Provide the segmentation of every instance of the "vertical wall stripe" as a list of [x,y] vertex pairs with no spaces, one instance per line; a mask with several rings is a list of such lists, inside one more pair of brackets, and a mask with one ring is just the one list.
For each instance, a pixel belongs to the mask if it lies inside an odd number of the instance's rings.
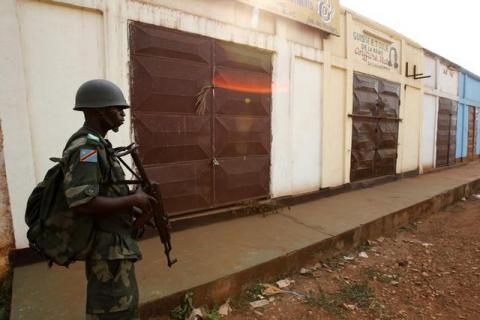
[[462,138],[463,136],[462,145],[462,157],[466,157],[468,152],[468,141],[469,121],[469,108],[467,105],[463,104],[463,133]]
[[463,131],[464,125],[464,109],[463,104],[458,104],[457,112],[457,116],[456,137],[456,158],[459,158],[463,156],[463,135],[464,129]]
[[480,154],[480,129],[480,118],[479,116],[476,120],[476,129],[477,127],[476,136],[476,153],[477,155]]

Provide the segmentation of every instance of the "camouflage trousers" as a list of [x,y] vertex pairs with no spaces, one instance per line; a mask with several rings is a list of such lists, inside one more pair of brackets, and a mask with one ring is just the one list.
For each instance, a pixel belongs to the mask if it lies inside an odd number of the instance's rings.
[[134,267],[134,260],[92,260],[85,261],[87,282],[87,302],[86,306],[87,320],[135,320],[139,319],[138,312],[138,291]]

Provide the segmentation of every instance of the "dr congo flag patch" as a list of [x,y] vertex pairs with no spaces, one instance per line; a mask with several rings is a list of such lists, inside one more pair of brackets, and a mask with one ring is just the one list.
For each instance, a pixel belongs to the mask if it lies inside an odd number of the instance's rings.
[[80,149],[80,162],[89,162],[96,163],[97,161],[97,150],[95,149]]

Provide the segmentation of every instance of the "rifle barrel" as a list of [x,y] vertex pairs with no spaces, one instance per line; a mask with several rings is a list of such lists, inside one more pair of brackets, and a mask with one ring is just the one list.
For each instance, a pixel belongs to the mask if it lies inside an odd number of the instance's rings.
[[162,196],[159,187],[158,183],[152,183],[149,179],[144,168],[137,151],[137,146],[133,147],[131,152],[131,156],[139,173],[142,180],[142,186],[147,193],[154,197],[157,201],[153,211],[154,221],[162,243],[164,246],[164,251],[167,258],[167,263],[168,267],[170,267],[177,262],[177,259],[171,259],[170,254],[171,249],[172,251],[170,232],[169,233],[170,225],[168,216],[164,209]]

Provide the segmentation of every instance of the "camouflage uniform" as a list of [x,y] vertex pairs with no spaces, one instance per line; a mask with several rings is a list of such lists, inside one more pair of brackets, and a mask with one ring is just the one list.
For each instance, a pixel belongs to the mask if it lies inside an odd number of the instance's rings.
[[[142,257],[136,242],[131,236],[133,228],[132,214],[129,210],[108,214],[92,215],[95,231],[95,237],[91,250],[86,259],[87,295],[87,304],[86,309],[87,319],[107,320],[112,319],[119,320],[123,319],[127,320],[138,319],[138,292],[134,269],[134,262]],[[83,127],[71,137],[63,154],[65,170],[64,185],[65,195],[70,208],[84,204],[97,196],[112,197],[125,196],[129,194],[129,188],[123,184],[113,184],[117,181],[124,179],[124,173],[118,161],[113,157],[111,144],[95,131]]]

